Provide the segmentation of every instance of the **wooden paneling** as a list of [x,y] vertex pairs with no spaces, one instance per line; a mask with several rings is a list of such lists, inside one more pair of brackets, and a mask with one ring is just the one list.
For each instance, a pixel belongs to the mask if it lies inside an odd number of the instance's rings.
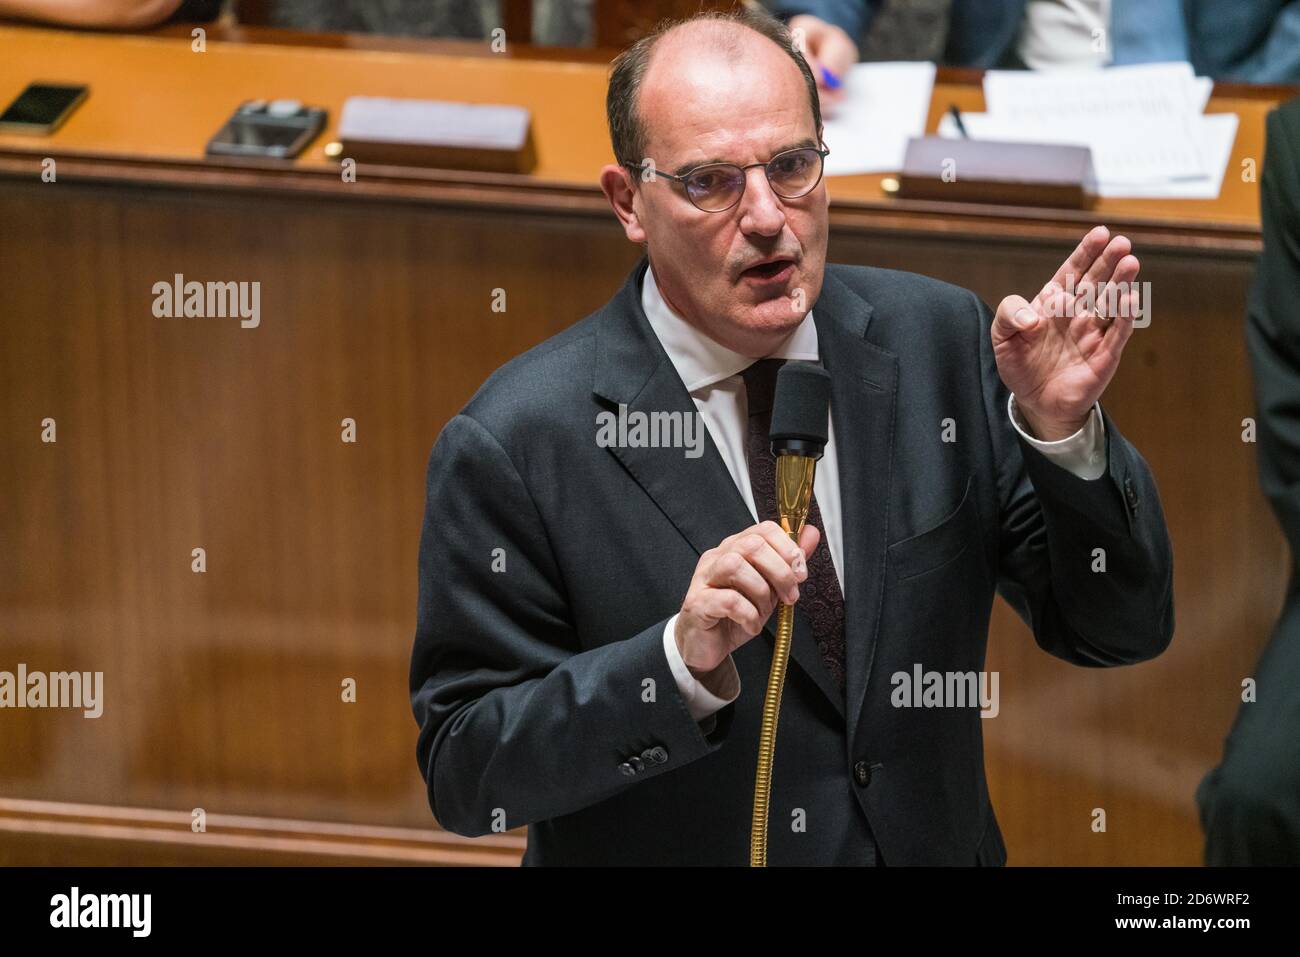
[[[5,452],[0,468],[4,539],[19,546],[0,551],[0,627],[7,669],[104,671],[107,703],[98,720],[63,712],[7,711],[15,731],[0,757],[2,793],[16,797],[432,827],[418,770],[406,683],[416,604],[416,556],[427,454],[440,428],[496,366],[599,305],[606,293],[580,271],[555,268],[553,251],[562,248],[599,275],[619,275],[636,259],[634,249],[609,242],[609,225],[368,203],[319,204],[228,193],[202,194],[9,183],[0,194],[0,220],[22,224],[2,244],[5,275],[32,277],[9,298],[0,330],[0,415]],[[191,279],[260,282],[262,319],[255,329],[230,319],[155,318],[152,286],[179,273]],[[40,422],[56,419],[58,443],[40,443]],[[191,549],[206,549],[207,572],[191,571]],[[345,416],[357,422],[356,444],[340,439]],[[342,702],[343,680],[356,680],[357,702]],[[497,288],[505,291],[506,312],[490,308]]]
[[472,839],[437,831],[215,814],[199,817],[187,812],[0,798],[0,866],[59,866],[74,861],[83,866],[173,866],[179,864],[228,865],[339,865],[516,866],[523,851],[523,837],[512,833]]

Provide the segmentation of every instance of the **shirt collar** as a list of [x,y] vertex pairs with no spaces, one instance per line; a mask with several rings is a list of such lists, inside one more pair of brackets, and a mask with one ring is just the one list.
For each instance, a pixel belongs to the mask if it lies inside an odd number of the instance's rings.
[[[659,290],[651,268],[647,266],[642,282],[641,299],[646,316],[688,392],[693,393],[742,372],[760,358],[743,355],[719,343],[679,316],[664,300]],[[799,360],[819,361],[817,330],[811,309],[801,323],[778,348],[772,351],[769,357]]]

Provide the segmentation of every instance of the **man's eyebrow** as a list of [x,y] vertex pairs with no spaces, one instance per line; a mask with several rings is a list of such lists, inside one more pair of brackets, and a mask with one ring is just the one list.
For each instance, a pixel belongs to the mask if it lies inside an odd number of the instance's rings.
[[[673,176],[681,176],[694,169],[699,167],[717,164],[732,163],[732,161],[724,158],[712,158],[707,160],[691,162],[678,166],[673,172]],[[805,137],[796,142],[773,151],[773,156],[789,150],[803,148],[815,148],[820,146],[813,137]]]

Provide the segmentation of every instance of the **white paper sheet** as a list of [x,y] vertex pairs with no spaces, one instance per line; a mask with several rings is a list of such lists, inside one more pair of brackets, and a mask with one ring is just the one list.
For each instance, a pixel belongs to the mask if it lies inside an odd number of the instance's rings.
[[926,62],[857,63],[843,79],[846,94],[833,115],[824,118],[825,144],[830,152],[826,159],[825,172],[828,176],[879,172],[895,172],[901,169],[908,139],[924,133],[933,91],[935,64]]
[[[1195,116],[1187,135],[1196,136],[1198,154],[1202,159],[1203,173],[1190,177],[1136,180],[1125,179],[1126,161],[1139,154],[1147,150],[1155,152],[1163,148],[1160,141],[1164,134],[1158,129],[1133,134],[1128,140],[1117,143],[1105,140],[1095,144],[1086,142],[1086,138],[1066,128],[1029,131],[1015,128],[987,114],[962,114],[963,123],[971,137],[1006,142],[1033,142],[1089,145],[1093,150],[1094,170],[1099,178],[1096,187],[1098,195],[1116,198],[1163,198],[1214,199],[1218,197],[1223,177],[1232,154],[1238,123],[1236,113]],[[950,116],[945,116],[939,126],[939,135],[955,138],[961,135]]]
[[1189,63],[1177,62],[1090,69],[1043,72],[1026,71],[987,71],[983,85],[987,112],[1011,122],[1026,124],[1048,123],[1065,116],[1075,122],[1106,125],[1132,119],[1156,122],[1202,112],[1205,104],[1199,101],[1203,91]]
[[[1217,198],[1238,128],[1235,114],[1203,115],[1211,92],[1212,80],[1195,76],[1188,62],[1151,64],[1059,72],[991,71],[984,75],[986,114],[962,114],[968,134],[974,138],[1012,142],[1076,144],[1091,148],[1099,195],[1112,197]],[[952,137],[961,135],[950,117],[944,117],[939,134]]]
[[1161,184],[1100,183],[1098,191],[1101,196],[1116,198],[1218,199],[1223,180],[1232,154],[1238,127],[1238,116],[1234,113],[1204,115],[1200,118],[1198,133],[1201,153],[1206,165],[1207,175],[1194,180],[1172,181]]

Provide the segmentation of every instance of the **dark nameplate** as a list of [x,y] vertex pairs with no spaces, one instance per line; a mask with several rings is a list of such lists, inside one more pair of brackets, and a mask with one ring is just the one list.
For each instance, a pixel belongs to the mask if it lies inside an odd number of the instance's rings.
[[1088,206],[1096,187],[1090,148],[1084,146],[1017,143],[929,136],[909,140],[899,184],[899,196],[906,198],[949,201],[1079,208]]
[[530,113],[518,106],[372,97],[350,97],[343,106],[338,133],[345,157],[374,164],[434,167],[508,173],[528,173],[534,168],[536,161]]

